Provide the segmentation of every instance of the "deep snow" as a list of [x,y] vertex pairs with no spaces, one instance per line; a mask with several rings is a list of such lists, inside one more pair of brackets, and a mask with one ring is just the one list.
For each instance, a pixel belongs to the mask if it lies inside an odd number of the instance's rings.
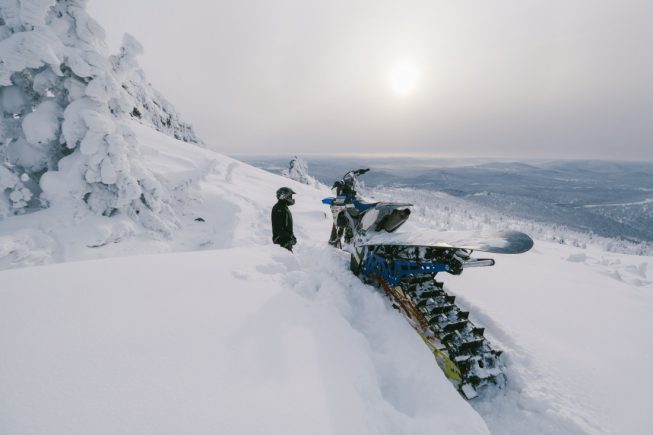
[[[347,275],[335,281],[308,275],[298,258],[273,247],[241,248],[70,263],[4,272],[0,322],[3,357],[0,374],[3,391],[0,413],[4,433],[18,434],[37,433],[134,433],[420,433],[436,426],[444,433],[486,433],[484,423],[440,375],[421,379],[419,373],[435,373],[430,356],[422,352],[418,338],[389,310],[383,300]],[[338,263],[336,252],[320,254],[315,248],[303,247],[304,254]],[[379,317],[388,320],[375,329]]]
[[[172,139],[137,123],[132,124],[150,171],[170,190],[188,193],[177,197],[181,228],[169,237],[144,229],[125,218],[98,217],[81,208],[63,206],[0,221],[0,267],[7,270],[0,272],[0,433],[407,433],[488,433],[504,434],[615,433],[644,434],[653,431],[653,408],[647,394],[651,381],[650,335],[653,329],[650,258],[608,253],[591,246],[585,249],[539,241],[531,252],[517,256],[495,255],[497,266],[467,271],[460,277],[441,277],[495,346],[504,350],[510,386],[496,397],[470,403],[461,398],[437,367],[426,346],[379,292],[361,283],[347,271],[348,256],[325,245],[330,229],[328,210],[319,200],[330,193],[296,183],[218,154]],[[270,243],[269,213],[276,188],[286,184],[297,192],[293,213],[299,242],[294,256]],[[406,227],[417,229],[428,222],[428,206],[423,206],[420,217]],[[441,218],[441,208],[432,210],[434,219]]]

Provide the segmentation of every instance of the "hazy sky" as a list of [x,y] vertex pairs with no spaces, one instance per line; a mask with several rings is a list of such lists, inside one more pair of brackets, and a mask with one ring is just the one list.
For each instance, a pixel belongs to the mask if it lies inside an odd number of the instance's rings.
[[89,11],[105,29],[110,46],[116,50],[125,31],[133,34],[146,49],[140,60],[149,80],[171,101],[211,147],[226,153],[306,154],[311,153],[420,153],[450,156],[639,159],[653,160],[653,0],[540,0],[445,1],[267,0],[241,1],[200,0],[90,0]]

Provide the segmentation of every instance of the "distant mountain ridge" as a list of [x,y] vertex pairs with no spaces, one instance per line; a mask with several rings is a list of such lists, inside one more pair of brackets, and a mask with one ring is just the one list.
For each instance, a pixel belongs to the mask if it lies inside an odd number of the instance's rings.
[[[653,162],[618,162],[581,160],[573,161],[508,161],[484,162],[441,159],[381,158],[333,158],[322,157],[307,159],[311,169],[310,174],[328,186],[340,174],[357,167],[369,167],[373,169],[361,179],[370,188],[404,187],[436,192],[443,192],[497,212],[529,220],[544,222],[606,237],[650,244],[653,240]],[[265,157],[243,158],[254,165],[278,174],[286,159]]]

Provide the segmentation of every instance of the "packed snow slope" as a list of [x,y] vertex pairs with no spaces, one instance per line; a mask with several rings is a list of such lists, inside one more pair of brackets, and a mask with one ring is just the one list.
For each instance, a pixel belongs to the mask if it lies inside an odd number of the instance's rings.
[[[647,395],[652,384],[650,338],[653,331],[652,258],[609,253],[590,246],[584,249],[538,241],[531,252],[516,256],[496,255],[497,266],[466,271],[461,277],[442,275],[448,288],[496,346],[504,350],[509,382],[507,390],[471,404],[462,399],[438,368],[427,348],[382,294],[348,273],[348,256],[326,245],[331,223],[327,209],[319,200],[330,192],[296,183],[218,154],[176,140],[136,123],[132,124],[150,171],[176,196],[179,231],[166,235],[146,230],[126,218],[97,216],[78,206],[57,207],[0,221],[0,316],[0,434],[280,433],[371,434],[449,433],[454,434],[645,434],[653,432],[653,407]],[[270,213],[276,189],[286,184],[297,192],[293,213],[298,243],[294,255],[271,244]],[[421,204],[420,218],[406,224],[407,231],[427,224],[428,207],[432,207],[434,219],[442,214],[442,203]]]
[[[483,420],[441,374],[419,338],[379,295],[347,272],[348,258],[323,244],[330,227],[319,201],[323,193],[134,124],[151,169],[172,190],[183,189],[194,199],[178,206],[184,213],[181,230],[170,239],[145,231],[125,219],[98,217],[81,209],[52,209],[0,222],[4,267],[63,261],[67,263],[0,271],[0,434],[144,434],[183,433],[306,434],[489,433]],[[298,194],[294,214],[300,244],[295,255],[271,244],[269,215],[277,187],[289,184]],[[135,254],[199,250],[204,251],[144,256]],[[124,256],[94,261],[89,258]]]

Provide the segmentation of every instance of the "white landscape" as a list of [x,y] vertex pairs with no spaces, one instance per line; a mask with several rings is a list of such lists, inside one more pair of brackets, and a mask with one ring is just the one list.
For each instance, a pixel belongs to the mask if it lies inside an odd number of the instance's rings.
[[[496,255],[497,265],[442,278],[498,347],[504,350],[509,379],[508,388],[487,401],[467,403],[446,379],[422,341],[379,291],[363,284],[348,271],[348,256],[326,245],[331,223],[321,199],[331,194],[249,166],[213,152],[169,138],[144,125],[132,124],[148,166],[169,190],[184,189],[190,200],[180,205],[180,228],[171,237],[161,237],[125,220],[95,216],[84,209],[47,210],[2,221],[3,266],[17,269],[1,271],[0,314],[2,409],[0,416],[6,433],[418,433],[647,433],[651,427],[650,372],[653,356],[647,345],[653,326],[650,257],[610,253],[591,247],[584,249],[538,240],[532,252],[516,256]],[[294,213],[299,243],[293,255],[271,243],[268,212],[274,203],[274,190],[288,184],[298,193]],[[67,263],[27,267],[49,262]]]
[[[136,62],[140,44],[127,36],[121,57],[109,57],[103,45],[103,33],[84,11],[84,2],[59,2],[64,20],[45,21],[50,1],[2,2],[0,98],[4,112],[0,158],[0,434],[527,434],[649,434],[653,432],[653,372],[653,255],[629,255],[627,249],[606,249],[606,241],[493,212],[440,192],[388,188],[363,190],[369,198],[415,202],[415,213],[401,231],[504,229],[524,230],[536,240],[533,249],[521,255],[492,254],[495,266],[466,270],[461,276],[437,275],[495,347],[503,351],[508,385],[488,395],[467,402],[438,367],[429,349],[384,294],[349,272],[350,255],[327,244],[332,222],[329,209],[320,199],[333,195],[329,188],[302,173],[303,183],[271,173],[218,153],[219,144],[201,144],[190,127],[146,81]],[[293,254],[271,242],[270,212],[281,185],[296,191],[292,212],[298,241]]]

